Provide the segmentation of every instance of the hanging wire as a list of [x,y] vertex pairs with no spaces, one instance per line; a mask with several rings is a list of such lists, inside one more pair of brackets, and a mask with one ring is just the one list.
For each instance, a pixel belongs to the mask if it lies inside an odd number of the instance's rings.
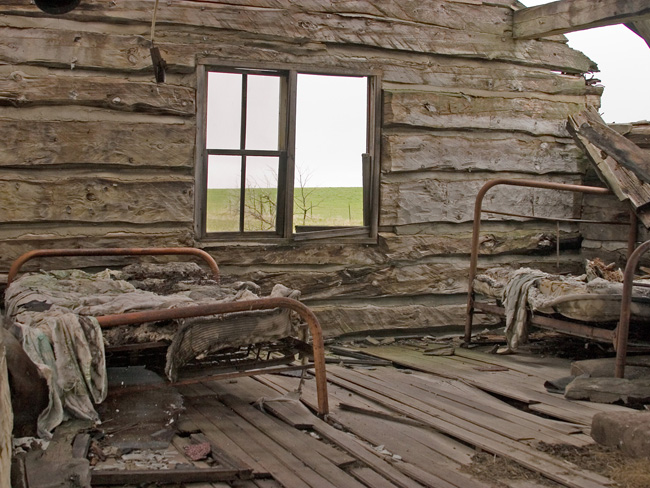
[[151,28],[151,35],[150,35],[152,46],[154,43],[156,18],[159,1],[160,0],[155,0],[155,3],[153,13]]

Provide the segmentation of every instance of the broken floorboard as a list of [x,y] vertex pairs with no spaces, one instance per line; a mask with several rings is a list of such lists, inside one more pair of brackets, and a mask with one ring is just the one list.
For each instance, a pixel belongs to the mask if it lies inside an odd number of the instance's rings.
[[[294,391],[299,385],[299,378],[276,375],[265,375],[233,381],[209,381],[181,388],[186,408],[178,422],[179,435],[171,443],[182,459],[175,464],[181,467],[236,469],[251,476],[236,482],[182,483],[186,488],[221,488],[232,486],[248,488],[313,487],[489,488],[494,485],[471,476],[467,470],[477,452],[482,451],[519,463],[542,476],[571,488],[593,488],[609,486],[610,480],[537,450],[537,442],[583,446],[591,441],[587,434],[592,413],[602,410],[600,406],[574,402],[545,392],[541,387],[546,375],[569,374],[569,362],[553,361],[550,367],[532,357],[501,357],[463,350],[450,357],[424,356],[421,352],[405,346],[382,346],[363,351],[428,372],[417,372],[389,367],[372,368],[328,366],[328,382],[331,413],[326,421],[313,414],[316,403],[314,379],[305,380],[300,400]],[[504,401],[501,393],[509,391],[511,396],[527,398],[536,395],[568,418],[538,416],[530,407],[543,404],[531,400],[520,409]],[[192,461],[184,457],[184,445],[208,441],[220,456],[202,461]],[[520,488],[518,481],[505,481],[505,487]],[[496,389],[502,392],[495,396],[487,392]],[[528,480],[526,487],[540,486]],[[524,387],[529,389],[523,393],[514,392]]]
[[[466,355],[465,351],[459,351],[458,355],[439,357],[423,355],[421,351],[413,348],[390,346],[385,346],[363,350],[368,354],[385,359],[389,359],[399,365],[450,379],[459,379],[482,390],[526,404],[528,409],[564,421],[583,425],[587,430],[594,414],[603,411],[621,410],[625,407],[585,402],[569,401],[556,394],[548,393],[544,387],[544,380],[557,379],[557,370],[553,369],[546,371],[542,369],[534,375],[530,372],[505,366],[505,361],[501,356],[495,355],[483,354],[480,359],[460,356]],[[570,374],[568,363],[564,377]],[[491,369],[489,365],[499,366]]]

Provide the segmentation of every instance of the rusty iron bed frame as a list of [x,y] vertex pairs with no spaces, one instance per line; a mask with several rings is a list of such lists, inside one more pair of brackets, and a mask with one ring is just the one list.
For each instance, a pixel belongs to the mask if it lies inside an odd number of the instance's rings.
[[[539,315],[528,315],[528,324],[583,338],[612,342],[616,351],[615,377],[623,378],[628,346],[629,326],[634,272],[641,256],[650,248],[650,241],[646,241],[635,250],[637,235],[637,218],[634,212],[630,211],[630,223],[616,222],[599,222],[576,219],[564,219],[565,221],[625,225],[630,225],[627,243],[627,263],[625,267],[620,317],[617,327],[613,330],[605,329],[576,322]],[[477,274],[479,251],[479,240],[483,199],[488,190],[499,185],[504,185],[546,189],[600,195],[610,195],[614,193],[605,188],[530,180],[504,179],[489,180],[479,191],[475,200],[470,263],[468,282],[467,311],[464,340],[468,345],[471,341],[473,316],[476,311],[505,316],[505,309],[499,306],[476,300],[473,284]],[[539,217],[511,214],[506,215],[538,219]],[[485,210],[486,213],[504,213]],[[563,219],[543,219],[557,221]]]
[[[308,364],[278,367],[256,368],[228,373],[210,374],[176,381],[171,385],[189,384],[214,379],[221,379],[309,368],[313,368],[316,382],[318,413],[322,417],[329,413],[326,378],[323,334],[319,321],[311,310],[298,300],[282,297],[271,297],[245,301],[189,306],[163,310],[154,310],[101,316],[95,317],[103,329],[124,325],[134,325],[143,323],[246,311],[269,310],[280,308],[289,309],[297,313],[306,323],[309,329],[312,341],[311,348],[312,362]],[[194,248],[96,248],[94,249],[42,249],[30,251],[17,258],[12,265],[8,274],[7,287],[11,284],[24,264],[30,260],[43,257],[104,256],[185,255],[195,256],[204,260],[211,269],[214,279],[218,282],[220,278],[219,268],[214,259],[205,251]],[[140,389],[155,388],[155,385],[135,388]]]

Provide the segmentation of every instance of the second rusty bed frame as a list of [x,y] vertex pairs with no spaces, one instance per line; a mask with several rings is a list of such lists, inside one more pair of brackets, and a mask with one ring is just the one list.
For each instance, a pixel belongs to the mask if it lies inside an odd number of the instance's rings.
[[[309,308],[297,300],[281,297],[271,297],[244,301],[191,306],[168,309],[109,315],[95,317],[102,328],[139,324],[143,323],[228,313],[283,308],[293,310],[307,323],[312,339],[312,364],[308,367],[313,367],[316,382],[318,413],[322,417],[329,413],[326,378],[324,345],[322,331],[319,321]],[[97,248],[95,249],[43,249],[27,252],[16,259],[9,270],[7,281],[7,287],[14,280],[22,266],[29,260],[46,257],[103,256],[183,255],[198,256],[208,264],[217,283],[220,277],[218,265],[207,252],[194,248]],[[282,371],[289,369],[305,369],[304,365],[279,368],[263,368],[205,376],[178,381],[173,384],[188,384],[213,379],[221,379]]]
[[[531,315],[528,320],[533,325],[584,338],[613,342],[616,352],[615,376],[623,379],[628,347],[629,326],[634,272],[642,255],[650,248],[650,241],[645,242],[635,249],[637,236],[637,215],[631,210],[630,216],[627,252],[628,257],[625,269],[619,323],[614,331],[565,320],[538,315]],[[521,179],[496,179],[487,182],[478,193],[475,201],[470,264],[468,283],[467,310],[464,339],[466,343],[471,343],[473,316],[476,310],[503,316],[505,311],[503,307],[475,300],[473,284],[477,274],[480,229],[483,199],[488,190],[499,185],[504,185],[557,190],[599,195],[612,195],[611,191],[605,188]],[[615,222],[591,222],[598,223],[611,224]],[[590,222],[582,220],[570,220],[577,222]],[[529,218],[539,218],[530,215]]]

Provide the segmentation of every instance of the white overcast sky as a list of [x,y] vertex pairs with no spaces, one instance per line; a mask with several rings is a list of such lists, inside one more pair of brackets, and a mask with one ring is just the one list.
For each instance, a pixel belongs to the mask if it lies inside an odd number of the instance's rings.
[[[606,122],[631,122],[650,120],[650,97],[648,93],[648,80],[650,80],[650,49],[643,39],[623,25],[615,25],[564,34],[569,39],[569,46],[582,52],[598,64],[600,72],[594,74],[605,88],[604,90],[600,112]],[[521,0],[527,6],[534,6],[551,3],[549,0]]]

